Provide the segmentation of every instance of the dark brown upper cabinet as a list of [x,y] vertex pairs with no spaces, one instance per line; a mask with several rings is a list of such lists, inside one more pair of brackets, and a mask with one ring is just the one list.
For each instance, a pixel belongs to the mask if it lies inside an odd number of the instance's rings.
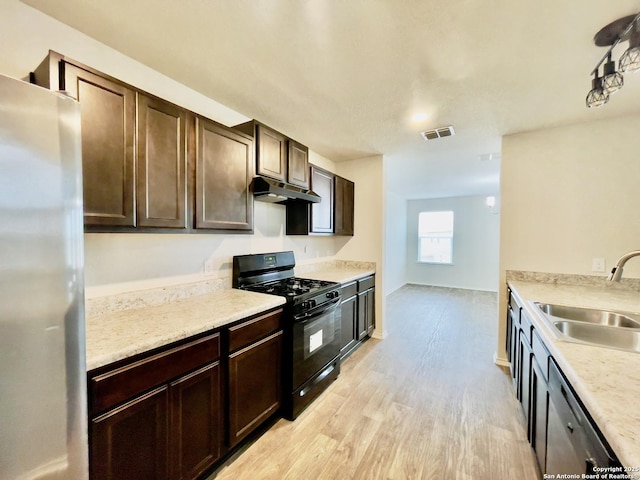
[[[135,232],[139,231],[249,233],[253,231],[253,197],[249,188],[254,174],[254,130],[248,136],[196,115],[185,109],[147,93],[50,50],[48,57],[30,75],[31,82],[53,90],[62,90],[79,101],[81,107],[85,225],[88,231],[111,232]],[[276,157],[267,156],[267,165],[286,176],[286,164],[280,165],[279,156],[287,160],[287,138],[264,134],[263,150],[274,149],[279,145]]]
[[265,125],[255,120],[253,120],[233,127],[238,130],[253,137],[255,142],[256,166],[256,174],[272,178],[305,189],[309,189],[309,169],[308,148]]
[[321,201],[318,203],[311,204],[310,233],[334,233],[334,174],[312,165],[310,170],[311,172],[311,188],[315,193],[321,197]]
[[308,148],[305,146],[293,140],[289,139],[288,142],[288,183],[305,189],[309,189],[309,169]]
[[354,199],[355,187],[354,183],[319,167],[311,165],[310,170],[310,189],[321,197],[320,203],[307,204],[302,202],[295,202],[287,204],[286,219],[286,235],[328,234],[354,236]]
[[196,123],[196,213],[195,228],[200,229],[208,229],[242,231],[253,231],[253,196],[249,188],[253,173],[253,142],[251,138],[203,118],[197,118]]
[[334,207],[335,211],[335,215],[334,222],[336,235],[354,235],[354,210],[355,184],[351,181],[336,175],[335,177],[335,203]]
[[137,148],[137,210],[138,226],[145,227],[187,228],[185,207],[186,197],[186,154],[187,112],[170,103],[141,94],[137,94],[138,131]]
[[127,87],[66,62],[60,62],[64,75],[64,90],[79,102],[81,113],[81,130],[83,177],[84,210],[85,226],[125,226],[132,227],[136,225],[134,206],[134,180],[135,92]]
[[256,157],[257,161],[256,168],[258,174],[268,176],[282,181],[286,181],[287,169],[287,145],[285,136],[263,125],[258,124],[256,127]]

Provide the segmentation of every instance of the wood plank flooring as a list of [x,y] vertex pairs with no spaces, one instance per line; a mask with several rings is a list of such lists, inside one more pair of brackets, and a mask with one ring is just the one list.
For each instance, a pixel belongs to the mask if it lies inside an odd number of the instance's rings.
[[408,285],[391,294],[387,300],[388,337],[383,341],[370,339],[343,364],[340,376],[295,422],[279,420],[272,428],[215,472],[208,480],[311,479],[366,479],[525,480],[538,478],[533,454],[527,441],[524,420],[514,394],[509,374],[492,362],[496,341],[496,293]]

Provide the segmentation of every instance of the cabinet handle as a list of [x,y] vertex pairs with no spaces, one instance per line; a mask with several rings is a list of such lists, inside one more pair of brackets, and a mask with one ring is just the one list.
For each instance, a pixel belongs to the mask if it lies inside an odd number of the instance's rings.
[[594,471],[598,466],[596,460],[592,457],[585,459],[585,461],[587,469],[586,473],[595,473]]
[[571,422],[568,422],[567,425],[568,430],[572,433],[573,433],[574,429],[574,427]]

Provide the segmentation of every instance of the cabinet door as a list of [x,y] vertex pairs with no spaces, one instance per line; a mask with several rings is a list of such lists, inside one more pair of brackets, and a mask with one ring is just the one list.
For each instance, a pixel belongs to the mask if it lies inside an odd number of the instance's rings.
[[281,377],[282,369],[283,332],[279,331],[262,340],[252,344],[229,356],[229,445],[233,447],[279,409],[282,397]]
[[359,336],[357,331],[358,325],[358,317],[357,296],[353,296],[345,300],[342,300],[341,307],[341,357],[344,358],[354,347],[357,344]]
[[334,229],[334,185],[333,174],[313,166],[311,168],[311,189],[321,197],[321,202],[311,204],[311,224],[310,232],[315,233],[333,233]]
[[121,85],[67,63],[64,64],[65,88],[68,93],[79,101],[81,110],[81,129],[83,168],[83,185],[85,225],[108,226],[135,226],[134,203],[134,146],[135,124],[135,93]]
[[253,231],[253,197],[249,187],[252,176],[253,146],[251,139],[207,120],[198,118],[197,123],[196,197],[196,228],[203,229]]
[[[530,389],[531,373],[532,353],[530,345],[528,344],[526,335],[521,330],[519,337],[520,345],[519,349],[520,351],[519,357],[518,374],[517,382],[519,395],[518,397],[521,403],[527,424],[529,426],[530,412]],[[531,433],[530,428],[527,429],[528,439],[530,440]]]
[[358,340],[362,340],[373,333],[375,325],[374,289],[369,289],[364,292],[358,294]]
[[257,174],[268,176],[285,182],[287,175],[286,169],[287,165],[287,142],[285,136],[263,125],[256,125],[257,152]]
[[338,235],[354,235],[354,183],[337,175],[335,178],[335,233]]
[[164,101],[138,94],[137,187],[137,210],[138,226],[159,227],[186,228],[185,198],[186,194],[186,111]]
[[518,368],[518,352],[520,339],[519,338],[519,323],[515,319],[512,312],[507,313],[511,316],[511,330],[510,341],[511,339],[510,348],[511,351],[510,356],[511,359],[510,364],[510,369],[513,382],[514,380],[514,385],[517,385],[516,380]]
[[375,289],[366,290],[365,295],[365,317],[366,331],[368,336],[372,335],[375,328]]
[[220,364],[216,362],[178,380],[172,383],[170,387],[171,407],[171,479],[196,479],[221,456],[223,413],[221,398],[221,379]]
[[155,480],[168,479],[168,387],[164,386],[125,404],[91,421],[90,452],[91,478],[95,480],[147,480]]
[[533,450],[534,449],[539,467],[541,472],[545,472],[546,452],[547,423],[548,403],[548,388],[543,373],[534,355],[532,362],[531,377],[531,405],[530,424],[531,434],[530,439]]
[[288,144],[288,164],[287,175],[289,183],[305,189],[309,189],[309,172],[308,149],[307,147],[289,139]]

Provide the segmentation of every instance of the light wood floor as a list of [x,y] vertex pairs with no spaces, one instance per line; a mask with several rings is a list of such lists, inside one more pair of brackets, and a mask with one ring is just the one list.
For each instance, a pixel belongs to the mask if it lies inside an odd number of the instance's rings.
[[537,478],[533,454],[527,441],[523,418],[513,392],[509,375],[492,362],[496,341],[496,295],[492,293],[408,285],[388,297],[387,338],[383,341],[370,339],[344,363],[339,378],[294,422],[280,420],[266,433],[210,477],[215,480],[300,479],[396,479],[525,480]]

